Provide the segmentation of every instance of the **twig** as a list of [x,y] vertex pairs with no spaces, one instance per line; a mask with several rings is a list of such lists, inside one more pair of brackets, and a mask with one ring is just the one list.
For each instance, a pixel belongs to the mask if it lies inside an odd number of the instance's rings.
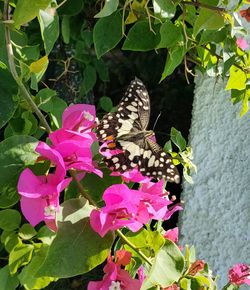
[[65,0],[61,2],[56,8],[57,9],[64,5],[67,1],[68,0]]
[[[7,24],[6,23],[4,27],[5,33],[6,48],[7,50],[8,60],[10,71],[18,86],[22,95],[38,117],[48,133],[52,131],[44,116],[33,100],[32,97],[23,83],[19,77],[16,70],[16,66],[14,60],[14,56],[13,49],[10,36],[10,30]],[[9,0],[4,1],[4,14],[3,16],[5,21],[9,21]]]

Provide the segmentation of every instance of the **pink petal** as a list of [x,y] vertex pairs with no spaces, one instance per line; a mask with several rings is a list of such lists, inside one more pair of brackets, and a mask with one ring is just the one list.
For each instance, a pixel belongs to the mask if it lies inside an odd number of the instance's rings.
[[247,49],[248,48],[248,44],[246,40],[243,38],[238,38],[236,41],[237,46],[243,50]]
[[44,176],[36,176],[29,168],[25,168],[27,169],[23,170],[19,177],[17,188],[19,193],[20,194],[27,197],[34,198],[38,198],[44,193],[38,190],[41,190],[41,186],[46,182],[46,177]]
[[45,199],[38,198],[34,199],[32,198],[28,198],[24,196],[22,196],[21,199],[20,204],[21,202],[21,208],[22,212],[25,217],[33,227],[37,225],[39,223],[44,220],[44,209],[47,205],[47,204]]
[[81,104],[76,104],[78,105],[73,105],[69,107],[63,112],[62,121],[62,128],[80,132],[85,129],[90,127],[93,126],[96,117],[95,106],[91,105]]

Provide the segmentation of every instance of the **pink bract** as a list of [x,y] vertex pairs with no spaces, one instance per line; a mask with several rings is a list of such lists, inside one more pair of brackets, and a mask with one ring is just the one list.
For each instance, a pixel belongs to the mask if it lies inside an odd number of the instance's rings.
[[248,48],[248,44],[246,40],[243,38],[237,38],[236,42],[237,46],[243,50],[246,50]]
[[165,238],[174,242],[174,243],[178,243],[178,238],[179,232],[178,227],[175,227],[175,228],[168,230],[167,230],[163,236]]
[[93,105],[81,104],[77,104],[75,105],[70,106],[63,111],[62,122],[62,128],[69,130],[75,131],[81,133],[85,132],[88,129],[94,126],[96,115],[95,106]]
[[108,290],[115,286],[119,287],[117,289],[135,290],[139,290],[141,286],[141,282],[137,279],[133,279],[126,270],[122,269],[121,268],[120,266],[113,262],[111,257],[109,257],[107,261],[107,263],[104,268],[104,272],[105,274],[102,281],[95,281],[89,282],[87,290]]
[[118,229],[125,226],[134,232],[138,231],[144,224],[148,223],[151,219],[162,220],[168,219],[174,211],[178,210],[178,208],[169,211],[168,206],[173,204],[168,200],[166,195],[164,192],[164,181],[160,181],[156,183],[150,182],[141,186],[140,190],[129,189],[126,184],[121,184],[113,185],[106,189],[103,196],[103,200],[105,201],[106,205],[99,210],[92,210],[90,217],[90,223],[93,229],[102,237],[109,231]]
[[250,268],[248,265],[244,264],[235,264],[230,270],[229,268],[228,276],[229,282],[232,284],[238,285],[239,286],[243,284],[246,284],[250,286]]
[[64,160],[65,166],[67,170],[72,169],[80,170],[94,173],[102,177],[102,173],[100,170],[96,169],[93,163],[92,158],[91,146],[94,140],[95,140],[95,136],[92,132],[79,134],[75,132],[63,129],[60,129],[48,135],[52,143],[53,148],[60,153]]
[[33,226],[37,225],[40,221],[45,221],[52,230],[55,230],[55,216],[59,206],[59,193],[67,187],[71,180],[71,178],[65,178],[66,171],[64,165],[63,159],[59,153],[48,146],[46,143],[40,142],[35,150],[41,154],[43,158],[50,160],[55,167],[56,168],[54,173],[48,173],[47,175],[37,176],[28,168],[21,173],[18,182],[18,191],[21,196],[21,209],[25,217],[31,224]]

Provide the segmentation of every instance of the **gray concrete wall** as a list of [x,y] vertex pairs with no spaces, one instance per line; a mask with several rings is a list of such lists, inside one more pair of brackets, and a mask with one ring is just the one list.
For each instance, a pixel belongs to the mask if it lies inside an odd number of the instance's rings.
[[184,183],[182,198],[185,202],[185,208],[181,215],[180,230],[181,244],[195,245],[198,257],[207,261],[215,274],[221,276],[218,282],[219,288],[226,283],[228,268],[237,263],[250,263],[250,112],[242,118],[239,118],[240,106],[231,104],[229,92],[224,91],[225,83],[208,77],[203,78],[199,76],[196,80],[195,96],[193,105],[192,122],[189,141],[194,153],[194,162],[198,168],[198,173],[193,175],[194,185]]

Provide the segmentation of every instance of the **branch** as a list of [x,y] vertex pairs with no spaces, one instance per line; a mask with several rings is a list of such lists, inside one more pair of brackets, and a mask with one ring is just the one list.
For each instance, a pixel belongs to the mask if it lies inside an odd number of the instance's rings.
[[44,116],[33,100],[32,97],[23,83],[19,77],[17,72],[16,70],[16,66],[14,60],[14,56],[13,49],[11,41],[10,32],[10,30],[7,23],[8,23],[9,19],[9,0],[4,1],[4,13],[3,17],[4,21],[8,21],[7,22],[4,27],[5,33],[5,37],[6,45],[8,60],[10,71],[18,86],[22,95],[27,102],[36,114],[48,133],[52,131]]
[[212,6],[204,3],[196,2],[181,1],[180,3],[184,5],[188,5],[192,6],[205,8],[215,11],[222,12],[226,12],[226,10],[224,8]]

